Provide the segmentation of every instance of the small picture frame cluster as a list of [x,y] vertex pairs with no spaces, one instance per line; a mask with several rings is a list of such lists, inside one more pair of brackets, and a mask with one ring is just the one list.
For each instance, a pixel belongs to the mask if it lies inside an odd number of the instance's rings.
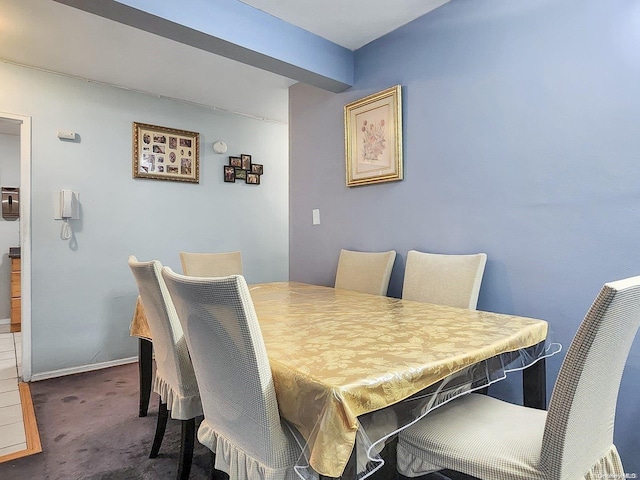
[[246,154],[242,154],[239,156],[229,156],[229,165],[224,165],[224,182],[234,183],[238,180],[244,180],[245,184],[260,185],[260,179],[263,173],[263,165],[261,164],[253,163],[251,155]]
[[134,122],[133,127],[133,178],[145,178],[186,182],[199,183],[199,133],[147,124]]

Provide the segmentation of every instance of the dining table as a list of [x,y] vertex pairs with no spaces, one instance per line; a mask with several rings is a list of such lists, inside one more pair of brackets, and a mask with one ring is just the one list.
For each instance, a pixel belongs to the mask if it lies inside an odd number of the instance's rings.
[[[477,390],[504,378],[509,370],[523,370],[523,401],[526,406],[544,409],[546,405],[545,358],[559,350],[559,345],[551,348],[548,341],[548,322],[540,319],[424,303],[298,282],[270,282],[249,286],[270,363],[280,415],[303,437],[304,451],[296,469],[302,478],[329,477],[364,478],[382,466],[380,451],[403,428],[440,405],[468,392]],[[143,404],[142,396],[150,390],[151,338],[142,303],[139,297],[130,327],[130,335],[140,338],[141,398],[141,415]],[[148,374],[144,383],[141,375]]]

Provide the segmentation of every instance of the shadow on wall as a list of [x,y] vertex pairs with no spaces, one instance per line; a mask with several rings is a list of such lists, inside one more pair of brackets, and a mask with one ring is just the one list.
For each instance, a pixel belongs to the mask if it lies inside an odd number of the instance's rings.
[[512,314],[515,308],[509,276],[505,263],[500,261],[491,260],[491,255],[489,254],[487,260],[480,291],[477,309],[501,313]]

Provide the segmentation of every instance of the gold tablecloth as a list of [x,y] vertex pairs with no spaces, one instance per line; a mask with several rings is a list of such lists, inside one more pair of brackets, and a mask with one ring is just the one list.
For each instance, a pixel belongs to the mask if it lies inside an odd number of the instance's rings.
[[139,295],[137,299],[133,317],[130,326],[130,335],[133,336],[149,340],[152,340],[151,334],[146,317],[141,297]]
[[[338,478],[349,460],[359,426],[358,416],[384,408],[400,401],[464,368],[491,357],[538,344],[546,338],[548,324],[543,320],[421,303],[293,282],[251,285],[250,290],[262,331],[271,366],[280,413],[287,420],[297,427],[308,443],[309,463],[317,473]],[[139,303],[131,327],[131,335],[146,337],[144,314]]]

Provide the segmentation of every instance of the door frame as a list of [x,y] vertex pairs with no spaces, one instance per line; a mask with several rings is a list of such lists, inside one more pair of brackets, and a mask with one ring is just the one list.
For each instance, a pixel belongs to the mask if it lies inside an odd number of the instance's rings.
[[21,321],[22,343],[22,381],[27,382],[31,381],[32,371],[32,355],[31,300],[31,134],[32,122],[29,116],[0,112],[0,118],[20,122],[20,236],[21,258]]

